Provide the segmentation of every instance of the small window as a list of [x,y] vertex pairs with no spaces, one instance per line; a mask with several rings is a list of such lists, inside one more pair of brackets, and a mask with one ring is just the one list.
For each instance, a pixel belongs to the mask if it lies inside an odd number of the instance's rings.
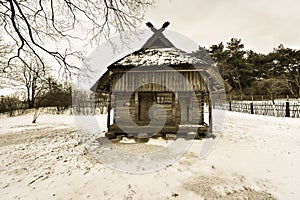
[[171,93],[157,93],[156,98],[156,102],[159,104],[172,104],[173,98],[173,94]]

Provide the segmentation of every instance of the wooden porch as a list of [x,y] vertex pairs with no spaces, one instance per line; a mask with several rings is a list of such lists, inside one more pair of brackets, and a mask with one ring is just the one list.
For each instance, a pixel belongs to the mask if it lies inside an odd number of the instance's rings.
[[170,133],[178,135],[183,135],[187,134],[191,132],[195,132],[195,130],[197,130],[196,134],[200,135],[204,135],[208,133],[210,131],[210,127],[207,125],[183,124],[185,125],[166,125],[158,132],[160,133],[150,133],[152,132],[145,133],[145,127],[141,126],[134,127],[130,126],[126,126],[124,127],[129,133],[124,132],[117,124],[113,124],[109,126],[108,131],[111,134],[116,135],[114,136],[121,135],[130,135],[130,133],[133,135],[144,134],[148,134],[150,137],[156,134],[160,134],[164,135],[168,133]]

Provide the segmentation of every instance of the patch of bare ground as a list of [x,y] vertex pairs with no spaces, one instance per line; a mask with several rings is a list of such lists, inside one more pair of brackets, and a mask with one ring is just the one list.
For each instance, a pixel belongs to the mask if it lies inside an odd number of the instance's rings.
[[24,184],[29,186],[34,183],[42,181],[54,175],[64,175],[62,174],[70,175],[73,171],[77,169],[81,170],[85,173],[89,171],[96,163],[93,157],[89,155],[81,143],[76,130],[71,128],[62,129],[48,128],[41,129],[35,129],[28,131],[23,131],[16,133],[0,134],[0,156],[1,160],[0,165],[0,177],[11,177],[11,180],[7,179],[0,179],[0,186],[2,189],[7,188],[16,183],[23,182]]
[[63,138],[68,137],[68,138],[72,138],[76,137],[76,130],[74,129],[69,129],[71,128],[60,130],[61,129],[47,128],[42,128],[38,129],[26,130],[15,133],[11,133],[1,134],[0,137],[0,147],[10,145],[15,145],[24,143],[26,144],[35,143],[39,141],[40,140],[47,140]]
[[276,198],[266,191],[258,191],[252,188],[247,185],[245,185],[241,182],[234,181],[230,179],[226,178],[222,178],[214,176],[202,176],[198,177],[195,177],[191,180],[183,184],[183,186],[186,190],[194,192],[202,197],[206,200],[276,200]]
[[115,144],[116,147],[120,150],[128,153],[139,154],[145,154],[157,152],[163,150],[164,148],[163,146],[147,144],[142,143],[132,144],[122,144],[118,143],[120,144]]

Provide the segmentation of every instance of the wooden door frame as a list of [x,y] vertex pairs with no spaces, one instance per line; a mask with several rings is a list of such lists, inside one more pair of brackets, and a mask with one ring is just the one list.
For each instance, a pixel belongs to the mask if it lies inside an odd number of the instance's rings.
[[[172,113],[173,117],[171,118],[175,119],[176,118],[176,101],[175,103],[176,98],[176,94],[173,93],[169,91],[150,92],[147,91],[138,91],[140,92],[135,92],[135,118],[137,123],[140,123],[144,121],[140,120],[140,97],[143,93],[147,95],[148,93],[148,95],[152,94],[153,98],[153,103],[157,103],[157,94],[160,93],[171,93],[172,95]],[[176,121],[177,120],[174,120],[174,122],[171,123],[176,125]]]
[[136,120],[140,123],[141,123],[145,120],[141,120],[141,96],[152,96],[152,102],[156,102],[156,93],[150,92],[138,92],[138,107],[137,105],[138,109],[138,115],[137,113],[138,118],[137,119],[139,120]]

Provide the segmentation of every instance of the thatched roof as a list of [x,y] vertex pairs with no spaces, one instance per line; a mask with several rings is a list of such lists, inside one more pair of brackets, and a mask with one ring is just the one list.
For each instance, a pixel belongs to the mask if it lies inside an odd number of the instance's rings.
[[[207,79],[212,78],[214,83],[219,87],[222,88],[223,84],[223,80],[219,74],[217,68],[201,59],[195,57],[190,54],[179,49],[174,46],[162,33],[168,25],[168,23],[165,23],[162,28],[158,30],[154,28],[152,24],[147,24],[151,29],[154,33],[143,46],[140,50],[128,55],[112,64],[113,65],[108,66],[108,71],[92,86],[91,91],[105,91],[109,84],[109,82],[115,71],[117,71],[121,69],[142,66],[149,66],[149,70],[156,70],[155,66],[160,66],[164,65],[172,67],[181,66],[187,66],[204,71],[202,75],[204,75]],[[201,67],[205,66],[205,69],[201,68]]]
[[174,47],[172,48],[166,48],[148,49],[137,51],[123,58],[112,65],[113,66],[144,66],[165,65],[169,66],[185,64],[200,65],[206,65],[208,64],[204,61],[198,58],[194,57],[187,53],[181,50]]

